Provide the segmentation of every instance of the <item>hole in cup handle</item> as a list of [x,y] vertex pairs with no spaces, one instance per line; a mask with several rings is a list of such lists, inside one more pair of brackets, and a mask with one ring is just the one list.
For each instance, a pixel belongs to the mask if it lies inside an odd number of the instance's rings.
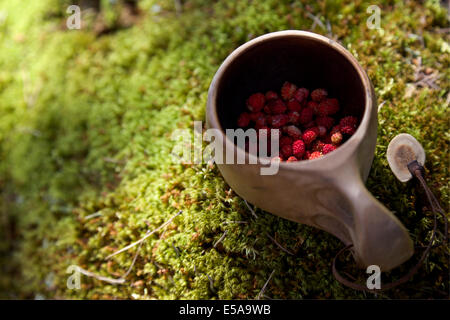
[[367,189],[362,180],[360,174],[352,175],[352,177],[342,187],[344,192],[351,201],[353,207],[354,229],[354,253],[357,263],[363,267],[371,265],[376,265],[380,267],[382,271],[387,271],[398,266],[410,258],[414,252],[413,242],[410,237],[408,231],[396,216],[376,199]]

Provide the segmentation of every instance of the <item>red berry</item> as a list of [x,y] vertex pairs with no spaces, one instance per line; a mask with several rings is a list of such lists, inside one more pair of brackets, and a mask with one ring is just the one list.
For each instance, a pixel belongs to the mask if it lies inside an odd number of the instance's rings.
[[318,114],[318,108],[319,104],[317,102],[313,101],[308,101],[306,105],[306,107],[312,108],[314,113],[314,114]]
[[286,130],[286,133],[295,140],[300,139],[301,137],[301,132],[299,128],[293,125],[289,125]]
[[255,122],[256,120],[257,122],[257,119],[261,117],[265,117],[264,113],[262,112],[257,112],[253,113],[250,113],[249,115],[251,120]]
[[270,108],[271,114],[280,114],[285,112],[286,110],[286,106],[282,100],[281,99],[277,99],[275,100],[270,100],[267,105]]
[[302,136],[303,141],[308,145],[310,144],[317,138],[318,134],[318,129],[315,127],[311,128],[310,128],[305,131]]
[[305,124],[311,121],[312,121],[313,115],[313,109],[308,107],[303,109],[302,108],[300,115],[300,122],[301,124]]
[[287,124],[288,120],[288,119],[287,115],[283,114],[279,114],[271,116],[271,121],[270,123],[272,128],[280,128]]
[[322,157],[323,154],[321,152],[317,151],[313,152],[310,154],[308,159],[311,160],[316,159]]
[[306,100],[309,94],[309,90],[305,88],[300,88],[294,93],[294,97],[298,102],[302,102]]
[[287,158],[292,155],[292,146],[290,145],[285,145],[281,147],[281,152],[280,152],[283,157],[286,158]]
[[296,124],[296,125],[299,124],[300,118],[300,113],[296,111],[291,111],[287,113],[289,123]]
[[322,149],[322,153],[325,154],[327,154],[337,149],[336,148],[334,145],[330,144],[325,144]]
[[337,132],[340,132],[340,125],[337,125],[335,126],[331,129],[330,134],[333,134]]
[[293,99],[292,99],[288,101],[287,106],[290,111],[297,111],[297,112],[301,110],[301,106],[299,102],[297,100]]
[[339,104],[337,99],[332,98],[330,99],[326,99],[322,101],[319,105],[318,110],[318,115],[322,117],[335,114],[339,111]]
[[294,155],[295,156],[300,159],[303,155],[305,152],[305,143],[301,140],[296,140],[292,145],[292,151]]
[[291,137],[286,136],[282,136],[279,141],[280,146],[288,145],[292,145],[292,143],[293,141]]
[[278,99],[278,94],[276,92],[272,91],[267,91],[269,92],[266,92],[265,96],[266,100],[277,99]]
[[259,112],[264,107],[265,101],[265,96],[261,93],[255,93],[248,98],[247,103],[247,108],[252,112]]
[[259,117],[255,122],[255,128],[257,128],[257,129],[267,125],[266,120],[267,119],[263,116]]
[[341,132],[338,131],[332,134],[330,139],[331,139],[332,144],[337,145],[338,145],[342,142],[343,138],[343,137]]
[[321,89],[316,89],[311,92],[311,98],[313,101],[320,102],[326,98],[328,94],[328,93],[325,89],[319,88]]
[[287,82],[285,82],[282,87],[281,90],[281,95],[284,100],[291,100],[297,88],[294,84]]
[[250,114],[246,112],[243,112],[239,117],[237,123],[239,127],[244,128],[248,126],[250,122]]
[[352,135],[356,132],[356,128],[355,128],[351,126],[341,126],[341,132],[347,135]]
[[323,126],[327,129],[329,129],[333,126],[334,122],[334,119],[330,117],[317,117],[315,120],[317,125],[319,126]]
[[261,121],[256,122],[254,127],[256,130],[263,129],[267,127],[267,124],[264,117],[264,120],[259,120]]
[[356,127],[358,121],[356,117],[352,116],[346,116],[340,120],[340,126],[351,126]]
[[340,131],[345,134],[350,135],[354,134],[356,130],[358,121],[356,117],[350,116],[349,116],[342,118],[340,121]]
[[309,160],[309,159],[311,155],[311,151],[307,150],[304,155],[303,158],[305,160]]
[[287,162],[295,162],[299,160],[296,158],[297,157],[291,156],[287,159]]
[[321,142],[323,141],[317,140],[313,142],[311,150],[313,151],[317,151],[322,152],[323,146],[324,148],[325,143]]
[[271,114],[271,111],[269,106],[267,104],[265,107],[264,105],[263,112],[266,114]]

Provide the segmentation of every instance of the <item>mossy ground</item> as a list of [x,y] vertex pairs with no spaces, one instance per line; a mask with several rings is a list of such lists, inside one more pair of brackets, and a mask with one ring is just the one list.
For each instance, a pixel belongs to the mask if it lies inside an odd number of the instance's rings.
[[[0,4],[0,188],[1,195],[0,250],[0,298],[64,298],[255,299],[273,270],[274,272],[265,292],[265,298],[374,298],[341,286],[331,275],[331,259],[342,244],[332,236],[310,227],[287,221],[256,209],[258,219],[254,219],[242,200],[225,183],[216,167],[206,165],[180,165],[171,162],[172,132],[178,128],[191,128],[193,120],[203,120],[209,83],[221,62],[236,47],[261,34],[284,29],[311,30],[313,23],[309,12],[321,20],[312,31],[335,37],[357,57],[373,82],[380,104],[378,145],[368,184],[370,191],[399,217],[416,241],[423,244],[430,235],[432,214],[422,208],[412,185],[399,183],[390,171],[385,156],[388,143],[397,133],[406,132],[415,136],[426,148],[428,181],[448,212],[449,118],[448,107],[449,75],[448,13],[438,1],[319,1],[301,2],[270,0],[246,1],[140,1],[140,15],[131,28],[122,28],[100,35],[88,27],[81,30],[66,30],[65,23],[67,0],[18,1],[2,0]],[[419,274],[406,284],[377,296],[383,298],[448,298],[448,250],[442,247],[434,250]],[[69,290],[66,285],[68,265],[77,265],[101,275],[118,278],[130,267],[137,247],[105,261],[106,256],[138,239],[167,220],[180,210],[184,210],[166,230],[155,234],[145,241],[125,284],[116,286],[83,275],[81,290]],[[413,86],[419,59],[424,71],[438,73],[437,88]],[[367,28],[367,7],[373,3],[381,8],[381,31]],[[107,21],[113,21],[118,9],[102,0]],[[395,279],[413,263],[413,261],[384,277],[383,281]],[[265,234],[270,235],[295,255],[289,255],[280,250]],[[226,235],[217,247],[212,247],[226,230]],[[226,223],[245,220],[246,224]]]

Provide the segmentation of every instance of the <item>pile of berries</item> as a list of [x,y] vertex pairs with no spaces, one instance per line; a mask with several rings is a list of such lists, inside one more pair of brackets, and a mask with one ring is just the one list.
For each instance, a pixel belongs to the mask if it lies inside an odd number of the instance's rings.
[[[294,161],[315,159],[335,150],[351,136],[357,130],[358,120],[355,116],[345,116],[339,119],[338,115],[340,108],[338,100],[334,98],[329,98],[326,90],[321,88],[313,90],[311,94],[307,88],[299,88],[290,82],[285,82],[281,89],[280,95],[273,91],[252,94],[246,101],[248,111],[241,113],[237,121],[238,126],[243,129],[250,128],[256,129],[258,133],[258,139],[267,136],[271,139],[279,138],[279,154],[280,160],[290,162]],[[280,129],[280,134],[276,137],[270,137],[270,129]],[[270,147],[270,140],[267,141],[268,147]],[[247,142],[246,147],[248,153],[249,147]]]

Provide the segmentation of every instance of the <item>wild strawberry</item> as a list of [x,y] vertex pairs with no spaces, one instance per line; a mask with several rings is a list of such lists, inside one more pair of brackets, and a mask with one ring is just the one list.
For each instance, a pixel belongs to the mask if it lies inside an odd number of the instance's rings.
[[254,129],[255,128],[257,130],[266,128],[267,126],[266,118],[264,117],[265,118],[261,118],[256,122],[255,123]]
[[298,102],[302,102],[306,100],[309,94],[309,90],[305,88],[300,88],[294,93],[294,97]]
[[325,154],[329,153],[335,150],[336,150],[336,146],[335,146],[331,144],[325,144],[322,149],[322,153]]
[[300,120],[300,113],[296,111],[291,111],[287,113],[288,118],[288,122],[293,124],[298,125]]
[[301,132],[299,128],[293,125],[289,125],[287,128],[286,133],[295,140],[302,138],[301,137]]
[[243,112],[239,117],[237,123],[238,126],[242,128],[244,128],[248,126],[250,122],[250,114],[246,112]]
[[278,99],[278,94],[276,92],[272,91],[268,91],[267,93],[266,91],[265,97],[267,101],[270,100],[274,99]]
[[302,140],[308,145],[310,144],[317,138],[318,134],[318,129],[315,127],[313,127],[308,129],[303,133],[302,138]]
[[[343,142],[345,137],[351,135],[356,131],[358,124],[358,119],[353,116],[344,117],[335,126],[335,116],[339,111],[339,103],[337,99],[329,98],[326,90],[321,88],[314,90],[310,93],[307,88],[297,88],[293,83],[285,82],[281,89],[281,95],[273,91],[268,91],[264,94],[256,92],[247,99],[247,106],[250,111],[240,114],[237,122],[239,127],[248,128],[252,123],[252,127],[258,130],[258,139],[268,139],[268,150],[270,154],[270,144],[277,138],[280,149],[280,155],[270,161],[286,161],[291,162],[318,158],[335,150]],[[258,144],[246,142],[246,149],[258,148]],[[307,100],[310,96],[311,101]]]
[[292,145],[292,151],[295,157],[296,157],[299,159],[302,157],[305,152],[305,143],[301,140],[296,140]]
[[321,152],[317,151],[313,152],[310,154],[308,159],[311,160],[316,159],[322,157],[323,154]]
[[343,137],[341,132],[338,131],[332,134],[330,139],[331,139],[332,144],[337,145],[338,145],[342,142],[343,138]]
[[282,136],[279,141],[279,145],[281,146],[288,145],[292,145],[293,141],[294,140],[290,137],[286,136]]
[[277,100],[270,100],[267,105],[270,108],[271,114],[280,114],[285,112],[287,108],[286,107],[285,103],[280,99],[275,99]]
[[287,104],[287,108],[291,111],[294,111],[299,112],[301,109],[301,107],[300,103],[296,100],[294,99],[290,99]]
[[315,120],[317,125],[320,126],[324,126],[327,130],[331,128],[332,127],[334,123],[334,119],[330,117],[317,117]]
[[292,99],[293,96],[297,88],[294,84],[287,82],[285,82],[282,87],[281,90],[281,95],[283,99],[287,101],[288,100]]
[[286,158],[290,157],[292,154],[292,146],[290,145],[285,145],[281,147],[281,151],[280,152],[283,157]]
[[329,115],[333,115],[339,111],[339,104],[337,99],[331,98],[333,99],[326,99],[321,102],[318,107],[318,114],[320,117],[324,117]]
[[340,126],[351,126],[356,127],[357,125],[358,119],[356,117],[352,116],[346,116],[340,120]]
[[341,126],[341,132],[347,135],[352,135],[356,132],[356,128],[351,126]]
[[330,134],[333,134],[337,132],[340,132],[340,125],[337,125],[335,126],[331,129]]
[[251,113],[249,114],[251,121],[255,121],[253,122],[257,121],[257,119],[261,117],[265,117],[264,113],[262,112],[253,112],[255,113]]
[[304,155],[303,158],[305,160],[309,160],[310,157],[312,152],[308,150],[307,150]]
[[325,143],[321,142],[323,141],[317,140],[312,143],[312,145],[311,150],[313,151],[317,151],[322,152],[323,146],[324,148]]
[[319,130],[319,136],[323,137],[324,136],[326,135],[327,131],[325,127],[323,126],[319,126],[317,127]]
[[326,98],[328,94],[328,92],[324,89],[319,88],[321,89],[316,89],[311,92],[311,98],[313,101],[320,102]]
[[311,121],[312,121],[313,115],[313,109],[311,108],[305,108],[301,110],[300,115],[300,122],[301,124],[305,124]]
[[356,117],[352,116],[348,116],[341,119],[339,124],[340,126],[340,131],[345,134],[350,135],[354,134],[354,133],[356,130],[358,121]]
[[247,108],[252,112],[257,112],[261,111],[264,106],[265,102],[265,98],[264,94],[260,93],[255,93],[248,98],[247,103]]
[[259,118],[255,120],[255,128],[258,129],[263,127],[267,125],[266,121],[266,117],[264,116],[263,116],[259,117]]
[[306,105],[306,107],[312,108],[315,115],[319,114],[318,113],[318,109],[319,103],[318,103],[314,101],[308,101]]
[[287,124],[288,120],[288,119],[287,115],[283,114],[279,114],[271,116],[271,121],[270,123],[271,127],[276,128],[280,128]]

